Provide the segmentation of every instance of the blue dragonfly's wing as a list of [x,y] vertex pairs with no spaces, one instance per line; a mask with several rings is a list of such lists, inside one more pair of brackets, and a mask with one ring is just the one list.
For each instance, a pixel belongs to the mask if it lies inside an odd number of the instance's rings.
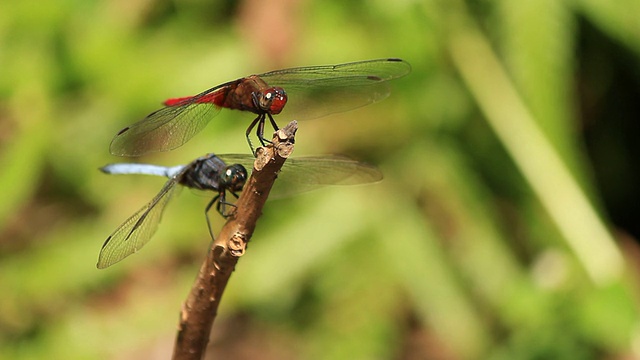
[[[382,180],[383,174],[377,167],[342,156],[330,155],[308,156],[287,159],[281,170],[270,194],[270,198],[279,198],[293,195],[331,185],[354,185],[372,183]],[[217,155],[228,164],[240,163],[247,169],[253,169],[254,158],[250,155],[238,154]]]
[[108,267],[120,261],[126,257],[138,251],[149,241],[156,231],[160,222],[163,212],[172,195],[177,187],[178,181],[178,177],[174,177],[169,179],[157,195],[147,204],[130,217],[111,234],[104,243],[100,252],[97,267],[101,269]]

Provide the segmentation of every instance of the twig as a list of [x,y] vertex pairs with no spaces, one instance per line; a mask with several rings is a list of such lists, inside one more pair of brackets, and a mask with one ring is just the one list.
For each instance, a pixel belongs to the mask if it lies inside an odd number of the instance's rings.
[[274,134],[273,144],[258,149],[253,171],[236,204],[236,209],[213,242],[190,293],[181,310],[179,328],[174,348],[173,359],[178,360],[193,359],[202,360],[211,330],[223,292],[239,258],[244,254],[246,248],[278,172],[293,150],[294,139],[298,123],[294,120]]

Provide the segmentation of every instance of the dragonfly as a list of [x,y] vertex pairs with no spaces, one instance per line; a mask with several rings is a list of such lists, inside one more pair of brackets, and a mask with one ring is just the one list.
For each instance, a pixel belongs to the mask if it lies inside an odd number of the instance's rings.
[[[185,165],[169,167],[148,164],[126,163],[117,163],[104,166],[100,170],[108,174],[140,174],[167,177],[168,180],[156,196],[119,226],[105,241],[100,251],[97,268],[107,268],[139,250],[148,243],[158,228],[164,210],[170,199],[179,185],[195,189],[215,192],[216,194],[204,209],[210,236],[214,238],[208,213],[215,203],[218,212],[224,217],[230,216],[230,208],[236,206],[227,202],[226,192],[238,198],[237,192],[241,191],[248,177],[247,168],[253,168],[254,156],[246,154],[228,154],[222,155],[208,154]],[[351,185],[377,182],[383,178],[379,168],[341,156],[310,156],[287,159],[271,192],[276,197],[287,196],[329,185]]]
[[120,130],[111,142],[110,151],[113,155],[124,156],[139,156],[151,152],[172,150],[184,144],[204,128],[215,115],[223,108],[249,112],[256,115],[246,131],[246,137],[253,155],[255,150],[249,135],[256,127],[256,135],[263,146],[270,141],[263,137],[266,118],[277,132],[278,127],[272,115],[279,115],[299,119],[311,119],[350,110],[385,99],[391,92],[387,81],[404,76],[410,72],[411,66],[405,60],[394,58],[387,58],[334,65],[312,66],[283,69],[245,77],[216,86],[193,96],[174,98],[164,101],[164,107],[150,114],[140,121]]

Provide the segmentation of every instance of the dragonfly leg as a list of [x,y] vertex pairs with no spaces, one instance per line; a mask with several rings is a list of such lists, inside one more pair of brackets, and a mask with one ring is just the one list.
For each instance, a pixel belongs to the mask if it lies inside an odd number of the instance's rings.
[[267,113],[267,115],[274,130],[274,132],[279,130],[279,128],[275,121],[270,113]]
[[[231,191],[228,192],[233,195],[237,200],[239,197],[235,192]],[[232,205],[234,204],[230,204],[228,205]]]
[[257,124],[261,122],[264,122],[264,116],[263,114],[259,114],[251,123],[247,129],[246,132],[246,138],[250,147],[252,153],[255,157],[255,149],[252,142],[250,138],[250,134],[252,130],[256,125]]
[[[217,208],[218,207],[219,209],[219,201],[218,201],[221,197],[221,195],[217,195],[209,202],[205,209],[205,216],[207,223],[209,232],[212,239],[213,240],[215,240],[215,235],[214,237],[213,233],[208,213],[210,209],[214,203],[218,202]],[[224,194],[224,191],[220,193]]]
[[[221,191],[219,195],[217,196],[218,200],[216,208],[219,213],[225,218],[229,217],[231,215],[231,211],[227,211],[227,206],[231,207],[236,208],[236,205],[226,202],[226,200],[225,191]],[[239,197],[234,193],[230,191],[229,192],[237,198]]]
[[[263,113],[261,116],[261,120],[258,124],[256,134],[262,145],[262,146],[266,146],[265,142],[271,144],[272,142],[264,138],[264,137],[265,115]],[[271,117],[268,113],[269,117]]]

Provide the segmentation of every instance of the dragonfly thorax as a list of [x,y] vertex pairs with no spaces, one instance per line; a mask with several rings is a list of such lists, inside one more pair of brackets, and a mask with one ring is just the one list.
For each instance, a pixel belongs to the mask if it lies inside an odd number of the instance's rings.
[[184,172],[179,181],[182,185],[196,189],[218,191],[240,191],[243,187],[248,177],[247,171],[243,165],[239,164],[235,164],[227,166],[221,159],[211,154],[194,161]]

